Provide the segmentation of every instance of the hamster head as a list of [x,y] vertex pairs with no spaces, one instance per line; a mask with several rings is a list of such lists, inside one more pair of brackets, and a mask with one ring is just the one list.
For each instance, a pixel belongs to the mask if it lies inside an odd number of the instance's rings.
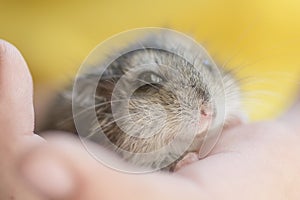
[[[117,148],[117,152],[126,160],[141,167],[152,168],[169,167],[172,162],[180,160],[187,152],[199,152],[205,138],[209,134],[208,130],[216,129],[237,119],[240,120],[242,115],[241,102],[241,93],[237,82],[231,74],[218,67],[204,50],[200,53],[183,42],[176,43],[176,39],[164,35],[160,38],[155,37],[143,43],[148,45],[162,48],[141,48],[122,54],[107,65],[102,63],[89,69],[82,75],[77,78],[78,88],[77,93],[73,94],[73,103],[84,106],[86,101],[89,106],[93,101],[97,118],[89,124],[88,138],[103,145],[102,140],[97,140],[97,135],[104,134],[113,145]],[[95,96],[91,97],[89,91],[92,84],[97,84]],[[157,151],[161,153],[142,158],[137,155],[151,153]]]
[[[182,57],[172,53],[163,50],[151,49],[140,49],[121,56],[109,65],[102,73],[102,77],[98,83],[96,94],[96,111],[98,119],[93,122],[90,135],[98,135],[100,131],[104,133],[110,141],[122,151],[134,153],[147,153],[156,151],[161,149],[167,145],[172,145],[171,150],[164,150],[165,155],[159,155],[150,159],[146,160],[135,159],[134,154],[127,157],[123,155],[126,159],[135,164],[146,167],[155,167],[163,163],[167,163],[172,159],[181,157],[186,152],[195,152],[199,151],[207,131],[211,126],[213,121],[220,112],[227,112],[225,121],[230,118],[229,113],[234,114],[233,110],[218,111],[214,99],[223,89],[226,96],[230,96],[231,100],[227,107],[237,103],[232,100],[238,101],[239,97],[239,89],[233,78],[228,78],[228,74],[224,73],[220,68],[219,76],[213,73],[212,64],[209,58],[203,59],[195,67],[195,63],[189,63]],[[97,79],[96,73],[89,73],[91,79]],[[218,81],[221,77],[222,81]]]

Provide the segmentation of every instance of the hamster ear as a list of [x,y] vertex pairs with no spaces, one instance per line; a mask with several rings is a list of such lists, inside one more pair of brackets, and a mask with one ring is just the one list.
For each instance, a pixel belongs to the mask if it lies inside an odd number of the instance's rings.
[[18,49],[11,44],[5,41],[0,39],[0,89],[1,93],[0,98],[0,125],[4,125],[8,130],[1,130],[2,134],[7,133],[17,134],[21,133],[26,134],[33,134],[34,120],[33,97],[33,92],[32,79],[26,63],[24,59]]

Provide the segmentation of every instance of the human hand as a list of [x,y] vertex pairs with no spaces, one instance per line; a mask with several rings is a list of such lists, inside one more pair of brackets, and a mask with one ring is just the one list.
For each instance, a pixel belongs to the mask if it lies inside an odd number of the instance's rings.
[[32,190],[28,190],[25,182],[21,180],[17,168],[19,162],[18,158],[32,147],[42,142],[42,139],[33,134],[34,121],[34,117],[32,97],[32,81],[26,63],[17,49],[10,44],[0,39],[0,89],[1,93],[0,98],[0,154],[1,161],[0,168],[0,199],[37,199],[38,197]]
[[[217,145],[208,157],[183,168],[176,173],[171,175],[159,173],[140,175],[133,175],[121,173],[108,168],[97,162],[74,140],[69,138],[55,137],[51,138],[48,146],[39,147],[37,153],[29,156],[27,161],[26,176],[40,169],[46,170],[53,165],[66,172],[59,172],[68,176],[63,178],[65,182],[57,180],[55,187],[68,188],[64,193],[57,194],[52,190],[53,186],[46,188],[34,187],[45,196],[57,199],[161,199],[205,199],[209,200],[214,199],[230,200],[235,199],[251,199],[275,200],[279,199],[298,200],[300,196],[299,190],[300,180],[300,137],[299,133],[300,127],[288,119],[300,111],[298,104],[292,112],[287,113],[284,117],[272,121],[240,126],[224,132]],[[42,182],[50,181],[45,176],[35,176]],[[45,162],[50,158],[53,163]]]
[[[22,184],[22,191],[31,191],[41,199],[124,199],[226,199],[270,199],[274,200],[281,199],[300,199],[299,187],[300,183],[300,127],[296,118],[300,113],[300,100],[292,109],[279,118],[272,121],[243,125],[225,131],[214,149],[208,157],[183,168],[176,173],[172,174],[157,173],[140,175],[124,174],[105,167],[90,156],[79,142],[72,138],[61,136],[53,136],[45,143],[32,147],[21,160],[13,161],[6,159],[13,169],[17,163],[21,163],[20,170],[21,174],[28,185],[27,190]],[[17,124],[12,122],[8,123],[9,118],[1,119],[4,123],[0,122],[3,133],[9,133],[11,128],[17,134],[30,131],[31,138],[33,120],[29,121],[27,116],[32,116],[32,110],[28,109],[20,113],[21,117],[14,116],[11,120],[24,119]],[[15,179],[9,177],[1,184],[12,183],[16,181],[23,182],[14,175]],[[24,84],[17,87],[25,89],[21,91],[30,91],[30,84]],[[8,128],[9,123],[18,127]],[[27,71],[23,69],[21,73],[29,75]],[[29,96],[23,96],[31,103]],[[1,111],[7,106],[2,106]],[[16,82],[10,82],[13,86]]]

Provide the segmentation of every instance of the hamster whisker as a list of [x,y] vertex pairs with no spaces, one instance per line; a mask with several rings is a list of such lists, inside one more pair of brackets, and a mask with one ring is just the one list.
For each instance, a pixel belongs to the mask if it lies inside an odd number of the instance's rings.
[[112,119],[114,120],[108,123],[104,125],[106,126],[101,126],[102,129],[107,127],[112,124],[123,119],[130,118],[133,116],[135,116],[139,114],[139,113],[130,114],[132,113],[128,114],[130,115],[126,115],[121,117],[117,119]]
[[[126,116],[123,116],[117,119],[113,119],[115,120],[108,122],[110,123],[105,124],[105,126],[101,126],[100,123],[98,127],[97,125],[98,130],[99,128],[103,130],[104,129],[116,122],[121,120],[125,118],[132,117],[130,116],[134,116],[139,113],[135,113],[137,114],[130,114]],[[90,134],[85,137],[88,138],[92,136],[98,132],[96,130],[95,132],[91,132]]]
[[[72,117],[67,118],[60,122],[58,122],[58,125],[61,126],[68,122],[70,120],[74,119],[74,118],[79,116],[83,114],[89,110],[98,108],[98,107],[109,104],[113,102],[121,102],[126,100],[115,100],[113,101],[108,101],[99,103],[88,107],[75,114],[72,115]],[[97,96],[96,97],[97,99]]]

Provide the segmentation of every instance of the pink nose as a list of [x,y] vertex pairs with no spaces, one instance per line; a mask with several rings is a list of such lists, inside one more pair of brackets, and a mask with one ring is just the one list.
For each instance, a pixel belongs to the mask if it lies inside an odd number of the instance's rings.
[[210,126],[212,122],[213,118],[213,111],[209,108],[206,106],[202,105],[200,111],[200,118],[198,122],[198,125],[200,129],[200,133],[205,132]]
[[212,106],[210,105],[206,105],[202,104],[200,107],[200,110],[201,118],[210,118],[212,117],[214,113],[213,112]]
[[207,117],[208,115],[208,113],[203,109],[201,109],[201,117]]

